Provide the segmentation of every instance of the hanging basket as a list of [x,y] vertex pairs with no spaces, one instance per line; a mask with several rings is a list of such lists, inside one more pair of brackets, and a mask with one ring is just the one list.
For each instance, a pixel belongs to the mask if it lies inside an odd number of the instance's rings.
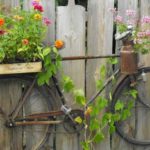
[[138,67],[138,54],[134,52],[133,46],[131,45],[126,45],[122,47],[121,52],[121,73],[126,74],[132,74],[137,73]]
[[29,62],[25,63],[21,63],[5,64],[0,64],[0,75],[5,74],[15,74],[28,73],[32,73],[41,72],[42,70],[42,62]]

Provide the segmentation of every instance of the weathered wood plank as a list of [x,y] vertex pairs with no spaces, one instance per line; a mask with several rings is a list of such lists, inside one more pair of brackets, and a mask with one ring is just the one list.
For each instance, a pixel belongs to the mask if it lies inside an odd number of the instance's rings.
[[[11,80],[13,81],[1,81],[0,84],[0,107],[2,107],[7,115],[9,114],[18,102],[19,98],[20,98],[21,92],[20,84],[15,81]],[[1,113],[0,116],[0,136],[1,138],[0,143],[0,147],[1,149],[5,149],[7,150],[12,149],[21,150],[22,148],[22,128],[18,128],[10,130],[5,125],[5,120]],[[5,8],[4,9],[4,10],[6,13],[13,7],[19,6],[20,2],[19,0],[1,0],[0,3],[1,4],[7,7]]]
[[23,3],[23,9],[28,10],[30,10],[32,7],[32,0],[24,0]]
[[[48,125],[32,125],[30,126],[24,126],[23,135],[22,133],[23,139],[23,144],[26,149],[33,150],[39,149],[40,145],[44,142],[43,141],[45,142],[47,135],[49,136],[51,135],[50,131],[51,131]],[[28,98],[23,107],[23,114],[24,116],[29,115],[34,113],[38,113],[51,111],[51,106],[49,104],[49,99],[42,95],[41,91],[36,88],[34,89],[33,89],[31,94]],[[46,147],[50,147],[50,144],[48,143],[43,143],[45,144],[41,147],[44,149]],[[48,135],[47,133],[48,131]]]
[[[112,47],[113,27],[113,17],[111,13],[110,13],[108,9],[114,7],[114,0],[105,1],[105,0],[98,1],[96,0],[89,0],[88,7],[88,49],[87,54],[90,55],[101,55],[112,54]],[[86,72],[86,93],[88,98],[90,98],[96,91],[95,80],[96,78],[96,80],[100,78],[99,71],[101,63],[102,65],[106,64],[106,60],[89,60],[87,61]],[[106,139],[100,144],[96,145],[95,149],[98,150],[98,149],[102,149],[109,150],[110,148],[110,142],[108,133],[106,131]]]
[[[142,106],[141,104],[137,105],[141,107],[142,108],[138,110],[137,115],[137,132],[136,137],[139,139],[146,139],[150,140],[150,127],[147,125],[150,124],[150,119],[149,114],[150,116],[150,111],[147,109],[140,106]],[[139,94],[140,95],[141,95],[143,100],[147,103],[150,104],[150,98],[149,100],[150,94],[149,96],[150,84],[150,77],[148,74],[147,78],[147,82],[144,84],[141,83],[139,89],[138,88]],[[146,16],[150,16],[150,0],[140,0],[140,15],[141,17]],[[145,66],[149,66],[150,64],[149,57],[150,59],[150,54],[146,54],[148,55],[141,55],[140,58],[140,63],[144,64]],[[146,150],[150,149],[150,146],[146,147],[139,147],[135,150]]]
[[[62,50],[60,52],[62,56],[84,56],[85,54],[85,8],[81,6],[77,5],[74,4],[74,0],[69,0],[69,2],[68,6],[61,6],[57,8],[57,37],[55,38],[63,40],[65,43],[65,48]],[[80,88],[84,90],[85,82],[84,84],[85,78],[85,64],[84,60],[79,60],[77,61],[67,61],[63,63],[63,72],[68,75],[72,78],[75,84],[76,88]],[[79,150],[78,145],[77,135],[75,134],[58,134],[57,137],[56,145],[56,149],[67,150]],[[66,95],[67,104],[71,106],[72,106],[73,102],[73,100],[71,96],[70,95]],[[60,126],[60,131],[64,130]]]
[[20,6],[20,0],[0,0],[0,4],[4,5],[5,6],[10,9],[10,8],[14,8],[15,7]]
[[[130,9],[135,11],[138,12],[138,0],[128,0],[124,1],[118,0],[118,7],[119,15],[120,15],[124,18],[124,22],[127,19],[126,14],[126,10],[129,10]],[[120,137],[116,134],[115,136],[115,133],[112,137],[112,150],[133,150],[134,148],[134,146],[130,144],[125,141]],[[135,126],[135,118],[134,114],[135,116],[134,112],[133,115],[128,121],[134,126]],[[117,42],[117,48],[119,48],[122,44],[123,43]],[[130,134],[129,132],[128,134]]]
[[37,72],[41,72],[42,68],[42,62],[32,62],[28,63],[22,63],[6,64],[0,64],[0,74],[14,74],[18,73],[16,74],[23,73],[28,73]]
[[[62,6],[58,7],[57,16],[57,38],[63,40],[65,43],[65,48],[60,51],[60,54],[63,56],[84,56],[85,54],[85,9],[81,6],[69,5],[68,7]],[[76,61],[69,61],[63,62],[63,72],[68,75],[72,78],[74,82],[76,87],[84,89],[84,83],[85,79],[84,75],[85,69],[85,64],[84,60],[78,60]],[[72,100],[71,99],[67,101],[70,101],[72,104]],[[75,17],[78,19],[77,21],[75,18]]]
[[46,44],[53,44],[55,40],[56,35],[55,37],[56,32],[55,30],[56,26],[55,21],[56,17],[55,4],[55,0],[47,0],[49,1],[45,0],[43,0],[41,1],[44,8],[44,17],[48,17],[46,18],[50,19],[51,23],[48,27],[47,34],[46,38],[45,39]]
[[[16,103],[17,104],[21,94],[21,90],[20,85],[15,81],[17,80],[8,80],[2,81],[1,79],[0,86],[0,106],[7,115],[11,113],[11,112],[15,107]],[[23,129],[19,128],[10,129],[5,126],[5,121],[6,121],[3,115],[1,113],[0,115],[0,138],[1,136],[0,144],[0,148],[3,149],[9,150],[10,149],[17,149],[21,150],[22,148],[22,130]]]

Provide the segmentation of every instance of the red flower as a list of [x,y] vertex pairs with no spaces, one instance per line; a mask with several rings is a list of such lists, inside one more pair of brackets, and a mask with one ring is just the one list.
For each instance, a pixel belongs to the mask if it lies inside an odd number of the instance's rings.
[[44,10],[43,11],[43,6],[39,4],[35,4],[37,5],[34,5],[34,10],[39,10],[37,11],[43,12]]
[[5,31],[4,30],[0,30],[0,35],[4,35],[5,33]]

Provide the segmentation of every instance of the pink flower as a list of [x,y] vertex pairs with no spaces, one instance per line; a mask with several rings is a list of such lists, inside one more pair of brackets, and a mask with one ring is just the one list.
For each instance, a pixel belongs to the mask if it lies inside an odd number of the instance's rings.
[[114,14],[116,14],[117,13],[116,8],[109,8],[108,10]]
[[134,26],[136,23],[136,21],[134,20],[127,20],[127,24],[130,25]]
[[32,6],[39,5],[39,2],[34,0],[32,2]]
[[136,14],[137,13],[133,10],[126,10],[126,15],[128,16],[132,16],[133,18]]
[[145,34],[147,35],[145,36],[150,36],[150,30],[146,30]]
[[118,23],[122,23],[123,21],[123,20],[122,16],[117,15],[115,18],[115,22]]
[[44,17],[43,20],[44,22],[47,26],[51,24],[51,22],[48,18]]
[[138,38],[142,38],[146,36],[146,34],[143,30],[143,32],[138,32],[137,35]]
[[144,16],[141,21],[143,24],[146,23],[150,23],[150,16]]

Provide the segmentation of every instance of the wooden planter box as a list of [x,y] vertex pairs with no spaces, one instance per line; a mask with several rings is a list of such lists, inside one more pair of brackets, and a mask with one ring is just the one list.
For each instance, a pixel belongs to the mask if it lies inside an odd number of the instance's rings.
[[28,73],[32,73],[41,72],[42,70],[42,62],[29,62],[27,63],[22,63],[6,64],[0,64],[0,74],[15,74]]

